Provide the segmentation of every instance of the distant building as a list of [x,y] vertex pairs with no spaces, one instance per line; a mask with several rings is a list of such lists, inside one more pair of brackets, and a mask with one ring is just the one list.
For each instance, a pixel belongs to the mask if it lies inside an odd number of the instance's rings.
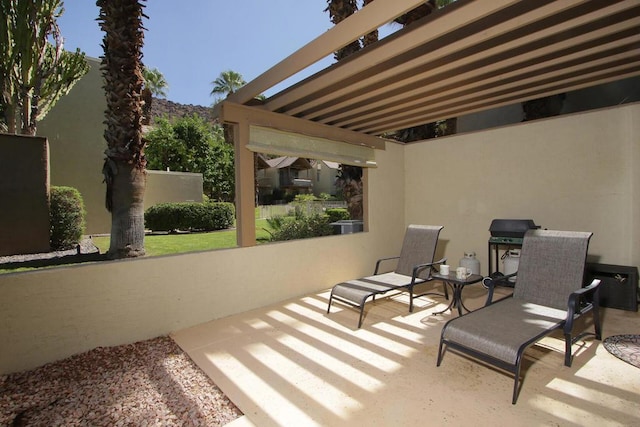
[[317,196],[323,193],[335,196],[337,191],[335,183],[340,167],[339,163],[321,160],[312,160],[303,158],[286,156],[268,159],[259,154],[257,170],[258,200],[259,204],[268,204],[282,200],[288,195],[305,194],[313,194]]

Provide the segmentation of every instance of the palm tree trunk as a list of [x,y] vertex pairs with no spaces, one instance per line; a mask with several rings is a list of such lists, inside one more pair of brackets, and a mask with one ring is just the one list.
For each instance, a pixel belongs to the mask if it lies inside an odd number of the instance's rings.
[[[379,34],[378,30],[375,30],[371,32],[362,37],[362,46],[363,48],[368,46],[377,42],[379,38]],[[364,7],[373,2],[375,0],[363,0],[363,7]]]
[[[329,11],[330,18],[333,24],[336,25],[357,11],[358,9],[356,0],[327,0],[328,5],[325,11]],[[335,60],[339,61],[360,50],[361,46],[359,40],[356,40],[343,47],[334,53]]]
[[146,184],[146,172],[131,164],[122,162],[117,165],[118,170],[113,176],[113,180],[111,188],[112,217],[110,247],[108,253],[110,258],[124,258],[141,256],[145,255],[144,242],[144,195]]
[[112,224],[110,246],[107,257],[114,258],[137,257],[145,254],[144,245],[144,210],[143,203],[146,179],[145,175],[146,161],[144,153],[145,141],[142,135],[143,106],[144,102],[142,98],[143,84],[141,53],[144,36],[142,30],[143,4],[137,0],[97,0],[97,4],[100,8],[100,25],[105,34],[103,41],[104,51],[101,67],[104,78],[104,87],[107,100],[105,140],[108,146],[103,172],[106,184],[106,206],[112,216]]

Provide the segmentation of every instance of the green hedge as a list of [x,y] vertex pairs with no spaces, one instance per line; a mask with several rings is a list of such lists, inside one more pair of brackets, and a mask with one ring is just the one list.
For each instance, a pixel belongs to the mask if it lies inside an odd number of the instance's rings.
[[53,250],[66,250],[75,247],[80,241],[84,233],[85,225],[85,212],[83,200],[78,190],[70,187],[55,186],[50,188],[50,245]]
[[347,209],[345,208],[330,208],[332,209],[327,209],[325,213],[328,217],[328,221],[329,223],[336,222],[342,220],[348,220],[350,219],[350,215]]
[[176,230],[189,231],[207,231],[220,230],[229,228],[234,225],[235,212],[235,208],[232,203],[220,202],[209,202],[203,203],[187,202],[185,203],[168,203],[155,205],[149,208],[145,213],[145,227],[150,230],[155,231],[172,231]]

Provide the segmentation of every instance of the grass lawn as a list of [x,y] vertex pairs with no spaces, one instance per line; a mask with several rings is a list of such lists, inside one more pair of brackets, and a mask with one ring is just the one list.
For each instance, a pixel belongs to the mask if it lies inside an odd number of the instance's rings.
[[[155,256],[227,248],[231,248],[237,246],[236,237],[236,229],[210,232],[177,234],[149,235],[145,236],[145,246],[146,256]],[[271,230],[265,219],[256,219],[256,239],[258,244],[269,241],[269,233],[264,229]],[[44,261],[42,265],[24,267],[24,266],[5,268],[0,267],[0,274],[6,273],[32,270],[36,269],[53,267],[55,265],[47,265]],[[110,237],[95,236],[91,238],[93,242],[99,249],[101,254],[105,254],[108,251],[110,243]]]
[[[144,245],[147,256],[155,256],[218,249],[236,247],[236,229],[219,231],[198,233],[170,234],[146,235]],[[256,220],[256,238],[259,243],[267,241],[269,237],[269,233],[264,229],[270,229],[265,219]],[[105,253],[109,250],[110,237],[93,236],[92,241],[100,249],[100,253]]]

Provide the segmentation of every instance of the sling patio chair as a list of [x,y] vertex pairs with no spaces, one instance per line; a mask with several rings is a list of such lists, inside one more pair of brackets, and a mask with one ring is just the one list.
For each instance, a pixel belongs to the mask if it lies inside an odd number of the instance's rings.
[[[445,351],[449,348],[505,370],[515,375],[512,404],[516,403],[519,391],[521,363],[526,349],[557,329],[563,328],[565,344],[564,364],[570,368],[572,361],[572,344],[590,333],[585,331],[572,338],[574,320],[588,312],[592,312],[596,339],[601,340],[601,327],[599,315],[598,292],[600,282],[598,278],[584,288],[583,283],[588,245],[592,233],[543,230],[528,230],[524,238],[517,272],[488,282],[489,291],[485,306],[466,315],[448,321],[442,329],[437,361],[437,367],[441,364]],[[498,282],[517,274],[513,295],[492,303],[493,291]]]
[[[405,234],[402,248],[399,256],[377,259],[373,275],[358,279],[336,284],[332,289],[327,310],[327,315],[330,311],[332,302],[335,300],[360,309],[358,328],[362,325],[365,303],[370,296],[374,300],[376,295],[384,294],[390,291],[409,291],[409,312],[413,312],[413,299],[427,295],[435,295],[444,296],[448,301],[448,290],[444,284],[444,294],[433,292],[414,294],[414,287],[432,280],[431,274],[433,266],[447,262],[446,258],[433,262],[439,234],[443,226],[415,225],[409,225]],[[390,272],[381,273],[380,269],[383,261],[397,260],[396,269]]]

